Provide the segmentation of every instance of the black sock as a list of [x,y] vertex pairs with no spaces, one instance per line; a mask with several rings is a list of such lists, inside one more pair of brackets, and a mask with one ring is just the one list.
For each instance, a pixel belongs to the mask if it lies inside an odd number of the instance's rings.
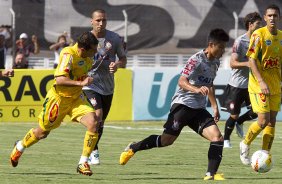
[[241,125],[242,124],[246,121],[252,120],[257,118],[257,114],[255,113],[251,110],[248,111],[244,114],[239,117],[237,121],[237,123]]
[[216,173],[218,169],[222,159],[223,146],[223,142],[217,141],[219,142],[212,142],[210,143],[210,147],[208,153],[208,166],[207,173],[208,171],[211,175],[212,176]]
[[132,144],[130,147],[133,151],[135,154],[138,151],[144,150],[151,149],[155,147],[162,147],[161,142],[161,136],[159,135],[150,135],[150,136],[141,141],[137,143]]
[[230,140],[230,136],[234,128],[236,120],[231,117],[228,117],[230,118],[226,121],[224,135],[224,140]]
[[104,126],[99,126],[98,129],[98,139],[96,144],[93,150],[97,150],[98,148],[98,144],[100,139],[101,139],[103,132]]

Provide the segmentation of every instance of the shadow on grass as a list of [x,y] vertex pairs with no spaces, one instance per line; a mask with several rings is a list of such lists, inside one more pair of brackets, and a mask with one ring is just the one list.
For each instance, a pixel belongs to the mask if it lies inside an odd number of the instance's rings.
[[71,176],[80,175],[77,173],[63,173],[55,172],[57,173],[53,172],[47,172],[49,173],[43,172],[45,173],[41,172],[36,172],[38,173],[34,172],[30,173],[26,172],[16,172],[12,173],[7,173],[5,174],[16,175],[67,175]]

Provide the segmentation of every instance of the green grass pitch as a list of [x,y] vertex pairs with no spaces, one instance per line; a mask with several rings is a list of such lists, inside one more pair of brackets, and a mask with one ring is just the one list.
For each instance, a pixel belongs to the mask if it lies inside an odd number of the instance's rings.
[[[139,152],[124,166],[119,165],[119,158],[120,154],[129,142],[140,140],[152,134],[162,134],[162,122],[120,122],[118,123],[106,123],[103,137],[99,145],[101,165],[91,167],[94,173],[91,177],[80,175],[76,173],[76,167],[81,154],[83,139],[85,133],[85,129],[82,125],[75,123],[68,123],[64,124],[59,128],[51,132],[47,139],[43,140],[26,150],[19,163],[18,168],[11,168],[9,161],[9,156],[15,140],[21,139],[30,128],[38,126],[36,123],[0,123],[0,184],[82,184],[97,183],[101,184],[105,183],[122,184],[135,183],[139,184],[190,183],[204,183],[203,178],[205,174],[207,166],[207,151],[209,146],[209,142],[200,137],[188,128],[184,128],[182,133],[173,145],[169,147],[149,150]],[[219,171],[225,174],[226,181],[221,182],[230,184],[241,183],[255,184],[266,183],[282,183],[282,165],[281,161],[282,143],[282,124],[277,122],[276,135],[272,149],[272,154],[274,158],[274,166],[272,170],[265,174],[259,174],[252,171],[251,167],[242,165],[239,156],[239,139],[234,131],[231,137],[233,149],[224,149],[223,154],[223,159]],[[251,149],[251,153],[260,148],[261,142],[261,137],[258,137],[253,143]],[[222,131],[225,126],[221,121],[218,125]],[[250,122],[245,124],[244,129],[246,130]]]

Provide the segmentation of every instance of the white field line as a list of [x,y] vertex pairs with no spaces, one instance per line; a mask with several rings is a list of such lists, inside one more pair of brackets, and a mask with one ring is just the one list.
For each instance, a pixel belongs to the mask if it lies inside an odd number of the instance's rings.
[[[127,127],[118,126],[108,125],[104,125],[104,127],[109,128],[123,130],[139,130],[152,131],[154,130],[159,131],[163,131],[163,128],[158,128],[146,127],[142,127],[136,128],[127,126]],[[185,126],[181,132],[194,133],[195,133],[194,131],[188,129],[191,129],[189,128],[187,129],[189,130],[184,130],[188,128],[186,127],[185,129]],[[276,133],[275,138],[277,138],[282,139],[282,136],[281,135],[277,135]],[[259,137],[261,137],[261,135],[256,136]],[[224,132],[221,133],[224,134]]]

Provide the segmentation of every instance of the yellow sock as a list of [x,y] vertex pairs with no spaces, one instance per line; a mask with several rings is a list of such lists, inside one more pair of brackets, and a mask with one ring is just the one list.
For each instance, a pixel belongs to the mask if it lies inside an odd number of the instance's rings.
[[263,131],[263,139],[262,150],[265,150],[270,151],[274,138],[275,131],[275,127],[267,126],[266,126]]
[[29,131],[25,136],[22,141],[23,146],[26,148],[27,148],[31,146],[39,141],[40,140],[36,138],[33,132],[33,128],[29,130]]
[[244,140],[244,143],[248,145],[252,144],[251,143],[263,129],[258,125],[257,121],[253,123],[252,123],[249,128]]
[[84,140],[84,144],[83,149],[82,156],[86,156],[88,158],[93,150],[97,142],[98,138],[98,133],[94,133],[89,131],[86,131]]

